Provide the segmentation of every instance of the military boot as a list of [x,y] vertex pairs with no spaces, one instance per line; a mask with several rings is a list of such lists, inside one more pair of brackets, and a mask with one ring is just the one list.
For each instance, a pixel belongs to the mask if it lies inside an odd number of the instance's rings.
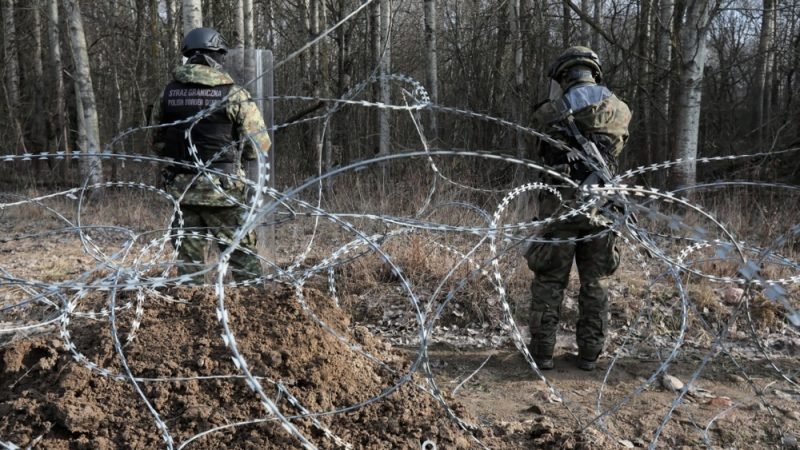
[[534,357],[534,360],[537,366],[541,370],[550,370],[554,368],[554,362],[552,357]]
[[579,358],[578,361],[578,368],[585,371],[591,371],[595,370],[597,362],[597,360],[589,360],[581,358]]

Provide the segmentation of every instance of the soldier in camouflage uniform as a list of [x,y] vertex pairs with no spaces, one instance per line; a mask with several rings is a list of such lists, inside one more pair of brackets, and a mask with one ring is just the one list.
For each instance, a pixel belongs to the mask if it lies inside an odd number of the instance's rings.
[[[181,51],[188,61],[174,71],[174,79],[166,87],[153,113],[153,123],[165,125],[156,129],[153,136],[153,145],[158,155],[176,160],[164,172],[166,191],[179,200],[183,217],[182,231],[177,217],[172,226],[175,233],[183,231],[183,238],[179,245],[177,236],[172,236],[181,262],[178,267],[179,274],[191,274],[203,268],[208,240],[203,235],[209,233],[220,239],[220,249],[224,250],[242,224],[247,193],[243,163],[256,160],[258,152],[267,152],[271,144],[261,113],[245,89],[236,85],[230,75],[223,71],[221,64],[227,51],[226,42],[217,31],[207,28],[198,28],[188,32]],[[231,254],[230,263],[234,280],[241,281],[259,276],[263,273],[256,253],[256,235],[252,230],[239,243],[239,247]],[[196,284],[203,284],[202,276],[197,276],[192,280]]]
[[[595,210],[589,216],[581,215],[557,222],[545,227],[540,238],[560,241],[596,235],[593,239],[552,243],[532,243],[526,255],[529,268],[536,274],[532,283],[532,310],[530,319],[531,351],[539,367],[547,370],[553,368],[553,355],[564,293],[574,260],[579,273],[580,289],[578,302],[579,316],[576,326],[576,338],[579,351],[578,367],[592,371],[603,348],[607,323],[607,293],[603,278],[612,274],[620,262],[615,246],[615,235],[604,226],[604,218]],[[605,87],[597,84],[602,81],[602,68],[597,54],[587,47],[571,47],[562,54],[550,69],[549,76],[552,81],[550,99],[542,103],[534,113],[535,125],[538,129],[580,151],[579,139],[593,143],[608,170],[605,175],[616,171],[616,161],[627,139],[631,112],[627,106]],[[539,153],[548,165],[559,168],[579,183],[597,183],[596,171],[580,159],[570,158],[567,152],[539,141]],[[540,206],[541,217],[557,217],[568,211],[567,206],[576,207],[575,189],[561,188],[564,205],[551,195],[543,196]],[[569,121],[578,127],[570,128]]]

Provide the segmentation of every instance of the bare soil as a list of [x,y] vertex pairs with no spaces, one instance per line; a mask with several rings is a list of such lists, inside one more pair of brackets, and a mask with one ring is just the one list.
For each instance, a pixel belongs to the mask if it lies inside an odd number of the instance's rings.
[[[463,313],[447,314],[426,356],[447,405],[472,428],[464,431],[427,390],[431,387],[421,370],[404,379],[419,354],[413,327],[397,332],[396,321],[381,321],[396,303],[389,300],[393,288],[374,286],[359,294],[370,306],[359,313],[338,306],[319,284],[304,290],[305,308],[292,288],[272,283],[263,288],[234,288],[226,290],[225,306],[240,353],[268,396],[304,435],[319,448],[340,448],[324,429],[358,449],[429,449],[491,448],[496,449],[550,448],[591,449],[647,447],[660,429],[657,448],[796,448],[800,428],[797,349],[791,339],[764,341],[777,343],[768,362],[756,352],[733,352],[748,345],[745,334],[726,343],[735,357],[718,355],[703,366],[711,347],[688,342],[667,372],[685,382],[702,366],[702,372],[684,396],[664,386],[660,377],[649,381],[661,365],[663,344],[644,340],[631,352],[613,356],[631,316],[618,280],[612,288],[612,337],[597,372],[578,371],[574,363],[574,305],[567,304],[567,320],[560,336],[555,370],[544,372],[546,382],[527,364],[489,312],[475,325]],[[141,326],[123,349],[126,364],[138,383],[131,382],[115,349],[110,317],[72,314],[67,328],[76,351],[108,374],[74,360],[55,324],[37,331],[0,335],[0,445],[52,449],[150,449],[167,447],[146,398],[178,446],[200,449],[300,449],[300,442],[286,431],[247,385],[222,338],[214,289],[178,287],[145,294]],[[90,269],[94,263],[72,240],[44,239],[0,243],[0,266],[25,279],[44,279],[52,284]],[[25,314],[34,322],[54,317],[55,309],[2,310],[0,329],[20,322]],[[134,307],[117,312],[115,323],[121,343],[126,342],[136,315]],[[96,311],[109,304],[110,292],[94,292],[81,301],[77,313]],[[11,304],[23,294],[11,284],[0,286],[2,306]],[[134,292],[124,291],[114,300],[118,305],[135,301]],[[288,391],[319,423],[291,402]],[[781,376],[771,365],[777,364],[786,376]]]
[[[411,383],[400,383],[409,365],[406,359],[359,328],[351,328],[347,317],[322,295],[310,289],[306,294],[309,302],[329,326],[387,365],[382,368],[338,341],[311,319],[296,301],[292,288],[273,286],[268,289],[254,288],[232,290],[226,300],[230,321],[240,349],[252,372],[260,377],[267,395],[280,405],[286,415],[301,415],[274,386],[277,381],[310,411],[325,413],[365,402],[369,403],[353,412],[328,415],[319,419],[336,435],[360,448],[416,448],[430,438],[447,448],[469,448],[469,441],[443,413],[435,400]],[[136,377],[169,381],[141,381],[139,386],[158,413],[178,444],[209,428],[261,418],[260,423],[238,426],[197,439],[189,448],[298,448],[298,443],[274,420],[270,420],[256,395],[241,378],[221,337],[216,312],[216,298],[212,288],[177,288],[167,292],[170,297],[186,300],[186,304],[147,299],[143,322],[134,342],[123,349],[127,364]],[[121,381],[76,364],[53,335],[19,341],[0,350],[0,373],[2,377],[0,400],[0,436],[24,446],[43,435],[38,445],[45,449],[94,448],[153,448],[165,446],[153,418],[129,381]],[[114,375],[122,371],[107,320],[76,320],[70,327],[77,351]],[[334,446],[305,418],[296,421],[301,431],[325,448]],[[398,389],[379,401],[368,401],[398,383]],[[131,313],[119,316],[120,336],[131,319]]]

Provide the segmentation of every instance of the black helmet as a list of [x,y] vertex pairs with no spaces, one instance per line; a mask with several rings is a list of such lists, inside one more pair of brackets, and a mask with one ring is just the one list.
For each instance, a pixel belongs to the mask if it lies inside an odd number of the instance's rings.
[[586,66],[592,71],[592,75],[596,82],[601,82],[603,73],[601,63],[599,57],[594,51],[587,47],[579,46],[574,46],[565,50],[550,67],[548,76],[554,80],[558,81],[566,75],[567,70],[575,66]]
[[196,28],[187,33],[183,41],[183,45],[181,51],[184,56],[189,57],[193,55],[196,51],[217,52],[222,54],[226,54],[228,50],[227,43],[220,33],[213,29],[203,27]]

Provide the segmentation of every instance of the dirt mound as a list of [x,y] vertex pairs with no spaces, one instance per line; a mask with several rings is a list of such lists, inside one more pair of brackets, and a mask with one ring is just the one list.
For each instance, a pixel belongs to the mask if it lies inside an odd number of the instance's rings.
[[[252,374],[259,376],[265,393],[287,417],[302,415],[287,392],[312,413],[326,413],[368,401],[367,405],[350,411],[315,416],[321,424],[344,441],[363,449],[401,448],[418,449],[428,439],[442,449],[472,448],[473,442],[445,413],[440,404],[412,382],[403,384],[378,401],[368,402],[400,382],[410,366],[406,357],[372,337],[363,327],[352,326],[346,315],[325,296],[309,288],[304,294],[311,311],[324,319],[326,325],[362,351],[352,349],[318,324],[295,298],[293,288],[275,287],[268,289],[249,288],[229,291],[226,302],[231,329]],[[142,323],[133,341],[123,347],[125,360],[147,400],[157,412],[176,445],[196,437],[187,448],[234,448],[239,449],[300,448],[299,441],[288,434],[267,412],[234,365],[230,351],[223,343],[213,289],[174,288],[164,297],[146,298]],[[107,376],[74,361],[71,354],[63,348],[63,341],[50,336],[19,341],[0,350],[0,442],[10,442],[23,447],[38,440],[38,447],[52,449],[162,448],[166,447],[153,415],[131,382],[114,378],[124,370],[114,346],[109,317],[91,318],[72,316],[69,328],[77,352],[112,375]],[[308,417],[291,419],[303,434],[320,448],[338,448]],[[125,342],[135,317],[135,309],[119,312],[116,323],[121,341]],[[204,435],[197,435],[214,427],[225,427]],[[374,356],[382,365],[371,360],[360,351]]]

